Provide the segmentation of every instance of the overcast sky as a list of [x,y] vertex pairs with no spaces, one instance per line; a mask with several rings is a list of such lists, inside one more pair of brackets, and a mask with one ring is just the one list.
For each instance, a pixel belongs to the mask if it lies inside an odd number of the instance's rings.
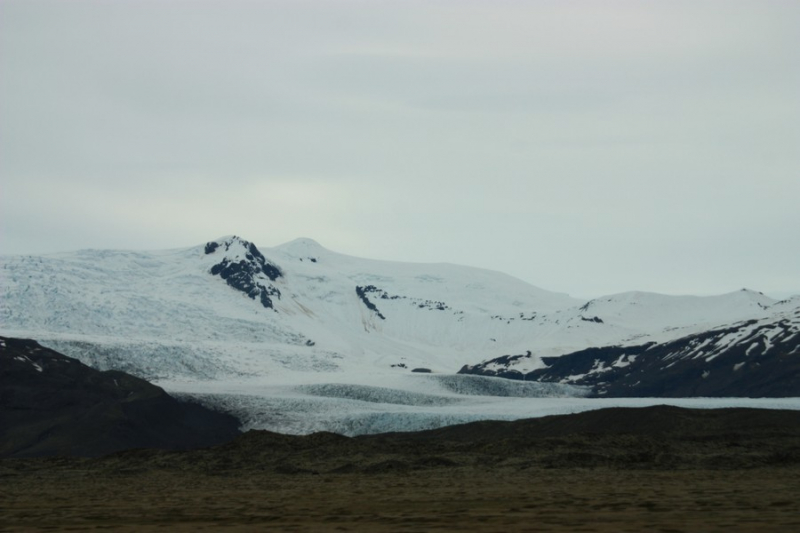
[[268,248],[299,237],[313,238],[329,249],[361,257],[416,262],[451,262],[503,271],[543,288],[589,297],[635,289],[677,294],[715,294],[747,287],[780,296],[800,291],[800,2],[794,0],[532,1],[301,1],[83,1],[0,1],[0,254],[28,254],[92,248],[157,249],[193,246],[232,233]]

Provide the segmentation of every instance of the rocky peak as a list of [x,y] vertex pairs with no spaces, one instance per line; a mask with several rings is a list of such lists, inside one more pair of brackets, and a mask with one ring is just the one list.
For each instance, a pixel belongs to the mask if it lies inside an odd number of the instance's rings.
[[265,308],[273,308],[272,297],[280,298],[281,293],[272,283],[284,275],[278,266],[268,261],[254,244],[237,236],[232,236],[209,242],[205,245],[205,255],[219,255],[219,261],[212,266],[209,271],[211,275],[218,276],[225,280],[229,286],[244,293],[252,299],[258,299]]

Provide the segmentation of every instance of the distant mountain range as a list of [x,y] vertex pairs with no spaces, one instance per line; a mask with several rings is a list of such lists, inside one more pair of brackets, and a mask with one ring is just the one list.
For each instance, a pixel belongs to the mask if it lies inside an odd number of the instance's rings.
[[150,252],[91,250],[39,256],[6,256],[1,258],[0,334],[33,339],[100,369],[122,370],[149,379],[193,380],[248,379],[264,376],[371,374],[377,377],[422,370],[440,373],[468,372],[495,376],[587,385],[599,396],[681,395],[800,395],[797,378],[800,338],[800,296],[779,302],[751,289],[707,297],[630,292],[584,301],[535,287],[502,273],[448,264],[412,264],[362,259],[335,253],[306,238],[260,251],[254,244],[234,235],[185,249]]

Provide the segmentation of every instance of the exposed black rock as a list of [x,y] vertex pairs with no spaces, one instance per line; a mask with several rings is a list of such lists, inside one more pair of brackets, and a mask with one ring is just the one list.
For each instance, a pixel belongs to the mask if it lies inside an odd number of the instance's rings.
[[512,316],[494,315],[490,316],[490,320],[495,320],[503,322],[510,324],[518,320],[525,321],[534,321],[537,317],[537,313],[532,311],[528,317],[524,312],[520,312],[518,317],[516,316]]
[[356,286],[356,293],[367,308],[376,313],[377,316],[385,321],[385,317],[372,302],[368,298],[367,294],[371,292],[379,292],[381,291],[371,284],[367,286]]
[[411,372],[420,373],[432,373],[432,370],[428,368],[415,368],[411,370],[413,371]]
[[[444,311],[450,309],[452,309],[444,302],[399,295],[391,295],[384,290],[378,288],[372,285],[370,285],[362,288],[365,294],[370,293],[374,294],[382,300],[398,300],[407,302],[419,309]],[[453,314],[461,314],[461,312],[456,312]]]
[[274,308],[272,298],[281,296],[280,290],[260,276],[264,275],[270,281],[275,281],[283,275],[280,269],[268,261],[254,244],[234,236],[233,238],[223,243],[209,242],[205,248],[206,254],[215,253],[220,247],[224,247],[224,251],[228,251],[234,243],[243,246],[245,250],[245,259],[232,260],[226,257],[211,267],[210,274],[219,276],[226,281],[229,286],[244,293],[252,299],[258,299],[264,308]]
[[248,260],[252,260],[254,258],[261,266],[262,272],[272,281],[273,281],[282,276],[280,269],[276,266],[268,262],[261,252],[256,247],[253,243],[247,243],[249,253],[247,256]]
[[426,300],[424,302],[417,304],[417,307],[421,309],[429,309],[443,311],[449,308],[442,302]]
[[730,327],[715,329],[662,344],[652,342],[635,346],[611,346],[591,348],[556,357],[543,357],[542,361],[548,367],[525,373],[513,369],[519,359],[530,355],[509,355],[462,368],[459,373],[493,376],[530,381],[555,382],[591,386],[595,396],[608,397],[800,397],[800,336],[795,325],[787,319],[771,323],[744,322]]
[[582,321],[598,323],[604,323],[603,320],[596,316],[589,318],[581,316],[582,317],[580,317]]
[[28,457],[53,455],[96,456],[133,448],[185,449],[209,446],[225,442],[238,435],[238,420],[229,415],[216,412],[195,404],[174,399],[162,389],[143,380],[123,372],[113,371],[100,372],[85,365],[76,360],[44,347],[32,340],[0,337],[0,457]]

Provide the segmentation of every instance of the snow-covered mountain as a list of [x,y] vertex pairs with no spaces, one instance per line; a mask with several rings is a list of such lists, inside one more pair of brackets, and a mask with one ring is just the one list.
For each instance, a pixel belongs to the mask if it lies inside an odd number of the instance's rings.
[[[633,292],[583,301],[541,289],[501,273],[447,264],[411,264],[362,259],[335,253],[306,238],[264,250],[239,237],[226,237],[190,248],[151,252],[91,250],[50,255],[0,257],[0,336],[29,338],[101,370],[122,370],[157,382],[168,391],[237,415],[244,427],[294,433],[325,430],[351,434],[424,429],[481,419],[513,419],[614,406],[649,405],[667,400],[609,398],[645,389],[630,386],[624,393],[606,388],[605,398],[585,398],[591,393],[599,395],[605,369],[642,365],[645,359],[628,357],[585,361],[573,354],[589,349],[612,351],[654,345],[679,353],[693,347],[718,350],[717,361],[745,376],[755,375],[753,358],[739,360],[743,344],[749,337],[743,333],[739,342],[728,342],[744,327],[784,324],[780,339],[764,332],[769,342],[795,342],[800,297],[778,302],[750,289],[713,297],[673,296]],[[798,409],[800,399],[764,400],[669,399],[672,404],[699,407],[742,405]],[[481,368],[481,362],[519,375],[530,373],[552,383],[522,382],[484,376],[455,375],[465,365]],[[542,374],[560,366],[568,367],[570,379]],[[668,364],[649,364],[648,374],[670,373]],[[692,366],[682,363],[687,379],[704,379]],[[771,357],[768,363],[774,371],[787,360]],[[700,346],[691,339],[712,339]],[[763,349],[756,347],[743,355],[750,356]],[[527,354],[501,360],[505,354]]]
[[541,289],[501,273],[447,264],[410,264],[362,259],[335,253],[306,238],[261,251],[253,244],[234,235],[186,249],[151,252],[91,250],[50,255],[1,257],[2,291],[0,298],[0,329],[4,335],[32,338],[101,369],[119,369],[152,379],[192,380],[285,375],[300,373],[393,374],[423,369],[446,373],[506,354],[532,352],[516,369],[525,373],[545,366],[542,359],[596,346],[629,345],[668,341],[745,320],[768,319],[779,311],[798,308],[798,299],[781,303],[749,289],[714,297],[672,296],[634,292],[583,301]]
[[466,365],[459,373],[502,377],[519,380],[589,386],[596,396],[631,397],[714,397],[725,396],[784,397],[800,395],[800,307],[788,300],[773,306],[773,315],[764,318],[749,320],[664,342],[653,341],[640,345],[594,347],[557,357],[543,358],[544,367],[528,372],[519,371],[532,356],[531,352],[492,359],[476,365]]

